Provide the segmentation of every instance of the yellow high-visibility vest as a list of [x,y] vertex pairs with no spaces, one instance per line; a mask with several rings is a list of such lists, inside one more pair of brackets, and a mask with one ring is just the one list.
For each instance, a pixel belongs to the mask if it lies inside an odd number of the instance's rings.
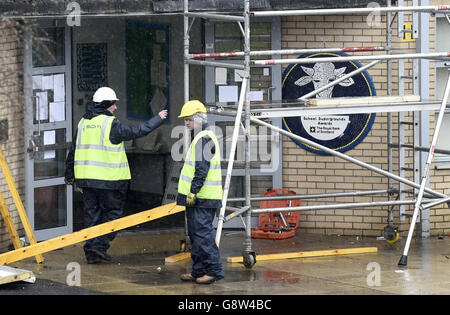
[[196,154],[195,150],[196,144],[202,137],[207,136],[211,138],[215,146],[215,153],[210,162],[210,167],[203,185],[199,192],[196,195],[197,198],[204,199],[222,200],[222,177],[220,155],[220,149],[218,141],[214,133],[209,130],[203,130],[194,137],[186,156],[185,162],[181,171],[178,187],[178,193],[186,195],[190,194],[191,185],[195,172],[195,160]]
[[78,129],[74,162],[75,179],[90,179],[110,181],[127,180],[131,179],[131,175],[125,150],[124,143],[116,144],[111,143],[109,137],[114,116],[99,115],[91,119],[81,119],[78,125]]

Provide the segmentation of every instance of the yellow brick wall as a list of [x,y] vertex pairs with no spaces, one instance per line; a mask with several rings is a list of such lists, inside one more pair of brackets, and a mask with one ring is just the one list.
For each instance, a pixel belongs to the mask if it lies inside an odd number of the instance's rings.
[[[23,198],[24,188],[24,131],[23,80],[23,41],[21,33],[22,27],[14,21],[6,20],[0,23],[0,120],[8,119],[8,140],[0,142],[0,147],[5,156],[17,188]],[[8,208],[20,236],[23,236],[23,229],[5,179],[3,173],[0,172],[0,191],[5,199]],[[4,223],[3,218],[0,219],[0,252],[5,251],[10,244],[10,237]]]
[[[299,194],[309,194],[388,189],[388,178],[336,157],[317,155],[298,146],[288,137],[283,136],[283,179],[284,187],[294,190]],[[297,48],[319,48],[369,46],[386,46],[386,14],[381,14],[381,27],[369,27],[366,15],[353,15],[319,16],[294,16],[282,18],[282,47],[286,49]],[[376,207],[368,208],[339,209],[308,211],[301,214],[300,229],[315,233],[348,235],[363,235],[380,236],[387,223],[387,207]],[[388,170],[388,113],[377,113],[375,121],[369,133],[363,141],[345,154],[384,170]],[[450,232],[450,210],[431,209],[430,227],[432,235]],[[332,203],[387,201],[387,195],[303,200],[303,205],[318,205]],[[383,62],[368,70],[373,80],[378,95],[387,95],[387,63]],[[397,22],[395,18],[393,25],[392,47],[396,53],[416,53],[415,42],[401,42],[397,35]],[[450,186],[445,180],[450,178],[450,171],[433,171],[431,182],[432,188],[445,193]],[[392,75],[393,95],[398,95],[398,63],[394,60]],[[398,207],[394,207],[395,225],[400,226],[401,231],[408,231],[409,219],[400,221]],[[397,144],[398,120],[398,113],[392,113],[393,129],[393,142]],[[430,96],[434,97],[434,64],[430,61]],[[430,18],[430,52],[434,47],[434,18]],[[393,172],[398,175],[398,151],[393,149]],[[405,60],[405,75],[412,75],[412,60]],[[406,127],[406,142],[413,144],[412,127]],[[412,94],[412,81],[405,80],[405,94]],[[412,150],[407,150],[407,166],[412,166],[413,157]],[[433,133],[434,115],[430,112],[430,143]],[[412,21],[412,14],[405,13],[404,22]],[[405,113],[407,121],[413,121],[412,113]],[[406,172],[407,179],[413,180],[413,172]],[[383,52],[357,53],[360,54],[386,54]],[[407,213],[412,213],[413,206],[407,206]],[[288,55],[283,58],[297,58],[299,55]],[[398,183],[393,181],[394,187],[398,188]]]

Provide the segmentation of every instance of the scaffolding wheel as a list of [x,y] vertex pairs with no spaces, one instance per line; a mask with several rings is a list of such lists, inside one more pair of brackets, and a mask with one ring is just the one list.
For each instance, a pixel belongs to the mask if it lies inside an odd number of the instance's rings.
[[393,226],[389,226],[389,225],[384,228],[384,237],[387,242],[387,243],[392,244],[396,243],[399,239],[399,235],[398,228]]
[[252,267],[256,262],[256,253],[252,251],[250,252],[244,252],[242,253],[243,257],[243,263],[246,268],[251,269]]

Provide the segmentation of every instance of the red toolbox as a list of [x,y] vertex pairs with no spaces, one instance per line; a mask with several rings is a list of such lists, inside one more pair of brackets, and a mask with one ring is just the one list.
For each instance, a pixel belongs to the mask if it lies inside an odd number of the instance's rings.
[[[298,227],[300,219],[300,211],[282,211],[284,212],[261,213],[259,216],[259,228],[252,228],[251,234],[252,238],[267,239],[284,239],[292,237],[295,235],[295,231]],[[286,199],[282,200],[265,200],[260,202],[260,208],[294,207],[298,207],[301,203],[301,199]],[[266,191],[262,196],[273,196],[292,195],[296,195],[296,193],[287,189],[279,188]]]

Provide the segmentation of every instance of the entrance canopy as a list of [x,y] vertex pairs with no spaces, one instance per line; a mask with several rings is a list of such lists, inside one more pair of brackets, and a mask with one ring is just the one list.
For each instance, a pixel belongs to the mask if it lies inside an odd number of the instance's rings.
[[[155,13],[174,13],[183,11],[183,1],[163,0],[146,1],[124,0],[99,0],[95,1],[77,0],[81,10],[81,15],[102,14],[120,14],[141,13],[145,12],[150,14]],[[0,4],[0,15],[4,17],[18,17],[54,15],[60,15],[64,16],[73,12],[73,6],[68,6],[70,2],[51,0],[32,1],[24,0],[16,1],[3,1]],[[250,2],[250,10],[278,10],[340,8],[359,7],[367,7],[372,0],[305,0],[301,1],[295,0],[254,0]],[[236,11],[242,11],[244,3],[242,0],[193,0],[189,2],[189,11]],[[386,6],[386,0],[380,0],[376,2],[381,6]]]

